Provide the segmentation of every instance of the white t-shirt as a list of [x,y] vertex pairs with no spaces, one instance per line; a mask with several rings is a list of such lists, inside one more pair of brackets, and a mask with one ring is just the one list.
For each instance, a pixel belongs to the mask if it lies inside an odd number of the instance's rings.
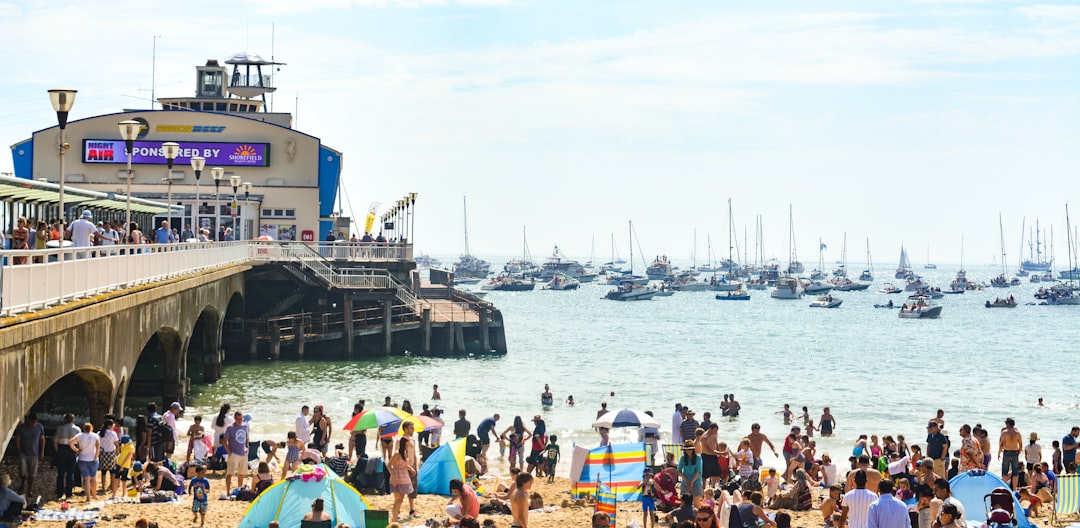
[[94,433],[81,433],[74,438],[78,446],[78,460],[88,462],[97,460],[100,437]]
[[868,528],[868,514],[870,506],[878,497],[878,495],[866,489],[854,489],[844,495],[842,503],[848,509],[847,524],[848,528]]
[[88,247],[92,246],[92,235],[98,232],[97,228],[91,221],[81,218],[72,222],[68,229],[71,232],[73,245],[77,247]]
[[162,418],[163,422],[170,426],[172,430],[174,438],[174,447],[179,441],[176,420],[176,416],[172,411],[168,411],[163,414]]
[[311,440],[311,426],[309,422],[309,418],[301,413],[296,418],[295,431],[298,439],[302,441],[306,446]]
[[1042,459],[1041,446],[1036,443],[1030,443],[1024,446],[1025,460],[1028,463],[1041,463]]
[[100,437],[100,446],[102,452],[115,452],[119,443],[119,438],[115,431],[111,429],[107,429]]
[[832,485],[837,483],[837,466],[832,463],[828,464],[823,464],[822,468],[824,476],[824,487],[827,488]]
[[115,230],[111,229],[101,229],[100,231],[103,236],[107,238],[102,238],[101,245],[116,245],[117,242],[114,242],[114,240],[119,240],[119,235]]

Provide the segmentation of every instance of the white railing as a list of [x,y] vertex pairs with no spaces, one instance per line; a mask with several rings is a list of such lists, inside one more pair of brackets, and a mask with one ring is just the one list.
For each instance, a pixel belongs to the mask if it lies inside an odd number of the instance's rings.
[[[397,299],[405,305],[416,306],[417,300],[408,289],[385,270],[361,268],[334,268],[334,260],[398,261],[412,253],[412,245],[377,245],[259,241],[238,241],[232,242],[99,246],[80,248],[0,251],[0,317],[38,310],[112,291],[165,280],[210,269],[254,261],[284,261],[299,262],[330,284],[345,288],[374,288],[395,289]],[[339,257],[324,258],[324,253]]]
[[244,242],[223,243],[102,246],[43,250],[1,251],[0,258],[2,264],[0,288],[0,315],[4,316],[41,309],[108,292],[163,280],[224,266],[247,262],[249,258],[248,244]]

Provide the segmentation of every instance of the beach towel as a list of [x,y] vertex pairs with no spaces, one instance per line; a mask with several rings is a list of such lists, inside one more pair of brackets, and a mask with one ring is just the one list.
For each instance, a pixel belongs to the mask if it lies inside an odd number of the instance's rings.
[[47,510],[43,509],[35,513],[33,518],[37,521],[51,521],[86,520],[97,519],[99,512],[96,510],[88,510],[86,511],[74,509],[70,509],[65,511],[55,510]]

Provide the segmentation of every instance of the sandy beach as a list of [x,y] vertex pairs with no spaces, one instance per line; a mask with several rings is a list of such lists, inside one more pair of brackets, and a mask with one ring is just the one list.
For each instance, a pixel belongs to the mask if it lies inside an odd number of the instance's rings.
[[[161,528],[199,526],[192,523],[191,495],[180,496],[179,502],[156,504],[111,504],[100,502],[87,505],[77,487],[75,500],[70,503],[72,508],[85,509],[89,507],[99,507],[98,527],[131,527],[136,519],[144,517],[158,523]],[[537,528],[557,528],[587,526],[594,510],[592,504],[570,500],[570,481],[565,478],[557,478],[551,484],[544,479],[536,479],[532,489],[543,496],[545,504],[559,507],[554,511],[547,513],[531,513],[529,521],[531,526]],[[207,475],[211,485],[211,498],[206,518],[206,528],[233,528],[238,525],[250,503],[230,500],[217,500],[224,487],[223,475]],[[446,519],[444,508],[449,498],[435,495],[420,495],[416,501],[418,517],[401,525],[405,527],[422,527],[428,518]],[[625,502],[618,505],[617,526],[624,526],[634,518],[641,524],[641,511],[639,502]],[[55,480],[55,473],[51,468],[42,467],[35,485],[34,495],[50,496]],[[789,512],[792,516],[792,526],[821,526],[820,513],[816,511]],[[372,509],[390,510],[393,503],[392,495],[364,495]],[[490,518],[501,528],[510,527],[510,515],[482,515],[480,521]],[[63,522],[29,521],[25,526],[62,527]],[[43,500],[42,508],[53,510],[61,508],[59,502]],[[1,470],[9,475],[17,473],[17,467],[5,463]],[[817,490],[814,495],[816,508],[824,491]],[[486,478],[481,481],[484,486],[495,484],[495,478]],[[508,474],[501,477],[502,482],[508,482]],[[403,503],[403,509],[407,509],[407,503]]]

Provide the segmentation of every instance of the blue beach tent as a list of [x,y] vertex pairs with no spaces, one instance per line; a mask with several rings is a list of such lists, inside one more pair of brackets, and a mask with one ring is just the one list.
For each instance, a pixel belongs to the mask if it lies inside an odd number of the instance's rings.
[[420,468],[417,475],[418,492],[424,494],[434,494],[447,496],[451,495],[448,482],[453,479],[465,480],[465,455],[466,439],[459,438],[440,446],[432,452]]
[[[986,521],[986,509],[985,496],[995,489],[1001,487],[1008,489],[1009,485],[996,475],[982,470],[972,470],[957,475],[949,481],[953,497],[960,501],[965,510],[965,519],[983,525]],[[1017,522],[1017,528],[1034,528],[1024,514],[1024,509],[1014,494],[1014,511]]]
[[316,466],[326,472],[324,476],[318,480],[310,477],[306,481],[302,478],[288,479],[277,482],[265,490],[250,504],[237,528],[265,528],[270,521],[277,520],[282,527],[299,526],[304,515],[311,511],[312,502],[319,497],[324,498],[324,511],[332,517],[332,526],[343,522],[354,528],[365,528],[364,512],[369,507],[363,496],[326,465],[321,464]]

